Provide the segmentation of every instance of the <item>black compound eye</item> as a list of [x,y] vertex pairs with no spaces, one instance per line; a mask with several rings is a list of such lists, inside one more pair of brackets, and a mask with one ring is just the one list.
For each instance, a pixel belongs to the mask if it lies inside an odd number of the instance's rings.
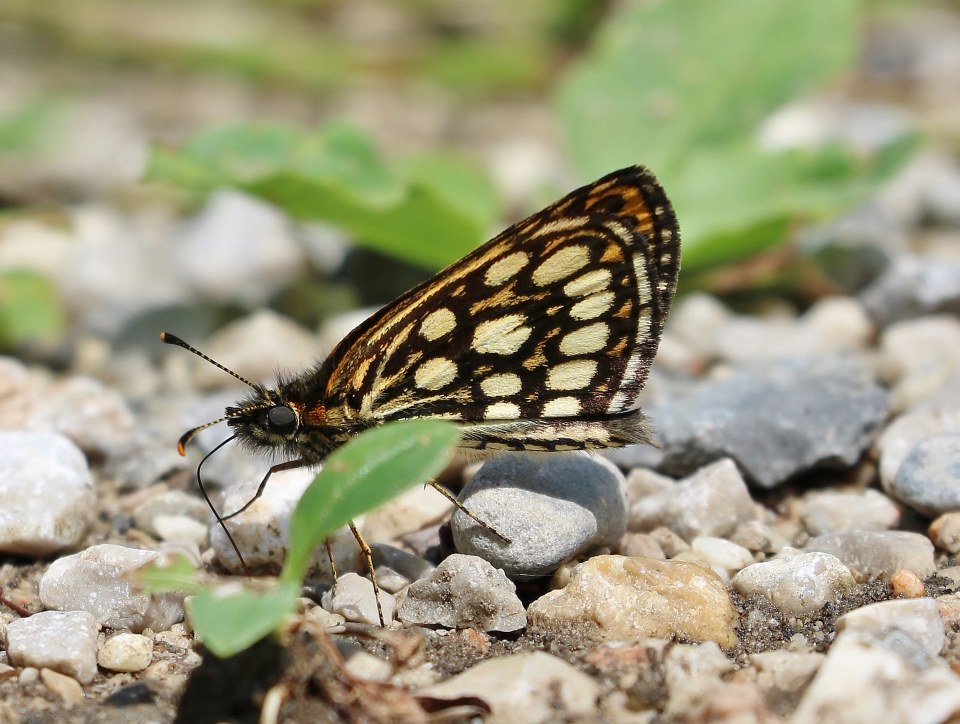
[[288,406],[278,405],[269,409],[267,413],[267,424],[273,432],[284,434],[288,434],[294,431],[297,426],[297,417],[293,410]]

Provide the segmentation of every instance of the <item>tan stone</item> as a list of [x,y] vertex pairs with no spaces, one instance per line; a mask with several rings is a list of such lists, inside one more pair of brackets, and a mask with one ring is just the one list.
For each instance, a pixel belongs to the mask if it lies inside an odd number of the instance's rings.
[[575,570],[570,582],[564,589],[547,593],[528,607],[530,627],[548,629],[586,622],[596,623],[601,639],[630,641],[676,636],[694,641],[714,641],[726,648],[737,646],[738,640],[735,630],[737,615],[722,581],[714,572],[695,563],[608,555],[591,558]]

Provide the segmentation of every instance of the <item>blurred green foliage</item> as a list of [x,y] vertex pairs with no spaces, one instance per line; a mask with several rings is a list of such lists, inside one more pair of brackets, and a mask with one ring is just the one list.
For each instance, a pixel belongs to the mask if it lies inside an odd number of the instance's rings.
[[433,420],[413,420],[390,423],[364,432],[329,456],[322,469],[300,499],[291,519],[287,557],[277,586],[264,592],[236,591],[225,596],[219,589],[201,588],[183,560],[168,567],[151,567],[141,572],[141,583],[153,592],[176,590],[195,594],[189,604],[190,620],[207,648],[220,657],[226,657],[242,651],[279,627],[286,616],[293,612],[315,550],[331,534],[354,518],[386,502],[407,488],[430,479],[439,473],[451,458],[460,438],[459,429],[451,423]]
[[60,339],[66,328],[66,320],[55,285],[50,279],[30,271],[14,269],[0,272],[0,350],[31,345],[44,346]]
[[798,218],[824,217],[861,201],[908,156],[915,144],[909,139],[869,159],[841,146],[773,154],[760,149],[755,140],[760,124],[781,105],[813,91],[822,91],[851,69],[858,54],[862,3],[858,0],[836,0],[826,3],[772,2],[765,0],[685,0],[626,4],[608,18],[594,38],[593,46],[560,83],[555,101],[571,158],[585,181],[634,161],[650,166],[668,190],[680,220],[686,271],[736,260],[781,242],[790,223]]
[[147,180],[170,183],[199,198],[219,186],[235,186],[275,204],[295,219],[321,220],[336,224],[349,231],[358,243],[427,268],[436,268],[458,258],[484,240],[501,209],[491,182],[479,171],[452,154],[435,153],[408,159],[389,167],[363,132],[340,123],[315,131],[303,131],[280,125],[237,125],[199,133],[177,150],[155,148],[148,171]]

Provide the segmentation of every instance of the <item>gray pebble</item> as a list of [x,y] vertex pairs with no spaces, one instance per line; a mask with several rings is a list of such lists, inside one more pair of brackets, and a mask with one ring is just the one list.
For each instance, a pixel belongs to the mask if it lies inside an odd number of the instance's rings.
[[90,377],[77,376],[55,382],[42,390],[38,398],[33,401],[27,414],[24,427],[30,430],[56,432],[68,437],[87,454],[109,458],[124,451],[132,438],[136,421],[126,401],[117,391]]
[[624,477],[614,465],[603,459],[583,454],[571,454],[546,457],[504,455],[486,462],[462,492],[459,498],[470,512],[508,538],[509,544],[484,529],[472,518],[458,509],[452,518],[451,527],[456,547],[459,552],[482,557],[514,578],[532,578],[550,574],[566,561],[592,548],[617,545],[626,530],[626,502]]
[[54,561],[40,581],[39,592],[42,603],[46,608],[64,611],[82,610],[92,614],[96,623],[112,629],[128,629],[137,633],[148,627],[155,631],[163,631],[183,619],[183,595],[175,593],[150,594],[139,590],[132,575],[134,570],[158,558],[158,553],[109,544],[102,544]]
[[753,520],[739,524],[729,537],[731,541],[736,543],[753,552],[759,552],[767,554],[776,554],[793,543],[792,537],[788,537],[780,530],[760,520]]
[[733,587],[742,594],[763,596],[784,613],[794,615],[809,614],[818,611],[841,595],[855,589],[856,583],[848,568],[837,557],[824,553],[803,553],[779,557],[744,567],[733,579]]
[[878,279],[861,292],[861,300],[873,319],[881,326],[916,317],[937,313],[960,314],[960,264],[937,259],[926,259],[914,256],[903,255],[897,258]]
[[276,292],[302,271],[305,258],[304,251],[293,237],[287,218],[268,203],[235,190],[220,190],[211,194],[205,206],[174,240],[173,253],[176,266],[175,274],[205,298],[220,300],[239,300],[251,306],[262,306]]
[[43,611],[26,618],[11,620],[6,627],[7,651],[11,664],[21,667],[47,668],[73,677],[84,684],[90,684],[97,672],[96,654],[97,650],[97,633],[96,622],[91,614],[85,611]]
[[820,468],[845,468],[855,464],[872,440],[874,431],[884,419],[888,408],[886,392],[873,381],[865,365],[853,358],[829,357],[812,359],[787,360],[746,369],[727,378],[709,382],[684,399],[649,411],[665,448],[660,469],[672,475],[686,475],[705,464],[727,456],[735,460],[748,480],[769,489],[802,472]]
[[82,542],[94,520],[96,497],[85,457],[73,442],[60,434],[43,432],[0,431],[0,516],[0,551],[29,556],[47,555],[65,549],[74,548]]
[[947,512],[960,509],[960,432],[933,436],[922,441],[909,452],[899,467],[891,487],[891,493],[903,502],[924,515],[932,517]]
[[803,496],[798,512],[801,521],[809,534],[815,536],[830,533],[854,530],[886,530],[895,528],[900,521],[900,512],[895,503],[882,493],[872,489],[865,489],[856,492],[824,491],[814,491]]
[[433,573],[410,586],[399,610],[399,618],[407,624],[440,625],[452,628],[472,628],[482,631],[514,631],[524,628],[527,622],[526,613],[516,593],[516,587],[501,570],[496,569],[483,558],[455,553],[443,561]]
[[134,525],[139,529],[155,537],[161,537],[157,524],[158,517],[183,516],[202,523],[206,526],[211,516],[211,512],[204,501],[197,497],[178,490],[168,490],[149,498],[135,508],[133,512]]
[[[630,510],[630,529],[636,531],[651,531],[659,527],[668,528],[687,541],[701,535],[724,537],[731,533],[738,524],[756,518],[756,509],[745,483],[733,461],[725,458],[707,466],[665,491],[649,496],[634,503]],[[671,553],[664,548],[668,556],[672,557]]]
[[916,445],[929,438],[944,433],[960,433],[960,409],[950,410],[935,410],[924,409],[901,415],[891,422],[877,440],[876,447],[880,454],[879,474],[882,487],[888,495],[893,495],[894,483],[898,471],[903,461]]
[[819,536],[811,539],[805,547],[805,551],[820,551],[836,556],[848,567],[858,581],[864,581],[876,577],[888,580],[897,570],[904,569],[911,571],[921,578],[925,578],[935,573],[934,548],[929,539],[920,534],[903,531],[850,531]]
[[[892,410],[896,412],[910,410],[923,403],[936,403],[942,398],[944,389],[960,368],[960,320],[952,315],[935,315],[896,323],[885,329],[880,340],[880,352],[877,364],[881,377],[892,384],[890,396]],[[946,405],[938,409],[942,412],[956,410],[955,406]]]
[[384,566],[393,570],[410,581],[414,581],[430,575],[436,568],[433,564],[421,557],[390,545],[382,543],[372,543],[371,547],[374,566]]

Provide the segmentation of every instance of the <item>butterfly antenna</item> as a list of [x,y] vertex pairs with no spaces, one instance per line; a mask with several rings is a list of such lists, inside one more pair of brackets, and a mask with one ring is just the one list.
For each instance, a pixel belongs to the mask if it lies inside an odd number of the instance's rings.
[[230,375],[254,389],[259,389],[257,386],[242,376],[226,367],[200,351],[177,336],[167,332],[161,332],[160,336],[161,342],[181,347],[187,350],[224,371]]
[[198,426],[185,432],[179,439],[177,445],[178,453],[182,456],[186,455],[185,447],[198,433],[229,418],[228,416],[224,416]]
[[[211,511],[212,511],[219,525],[224,532],[243,567],[245,574],[249,577],[250,574],[244,559],[234,539],[227,528],[223,519],[212,502],[206,490],[202,480],[202,467],[211,456],[227,444],[235,439],[236,435],[232,435],[220,443],[204,456],[197,468],[197,477],[198,485],[203,497]],[[201,426],[200,430],[209,425]]]

